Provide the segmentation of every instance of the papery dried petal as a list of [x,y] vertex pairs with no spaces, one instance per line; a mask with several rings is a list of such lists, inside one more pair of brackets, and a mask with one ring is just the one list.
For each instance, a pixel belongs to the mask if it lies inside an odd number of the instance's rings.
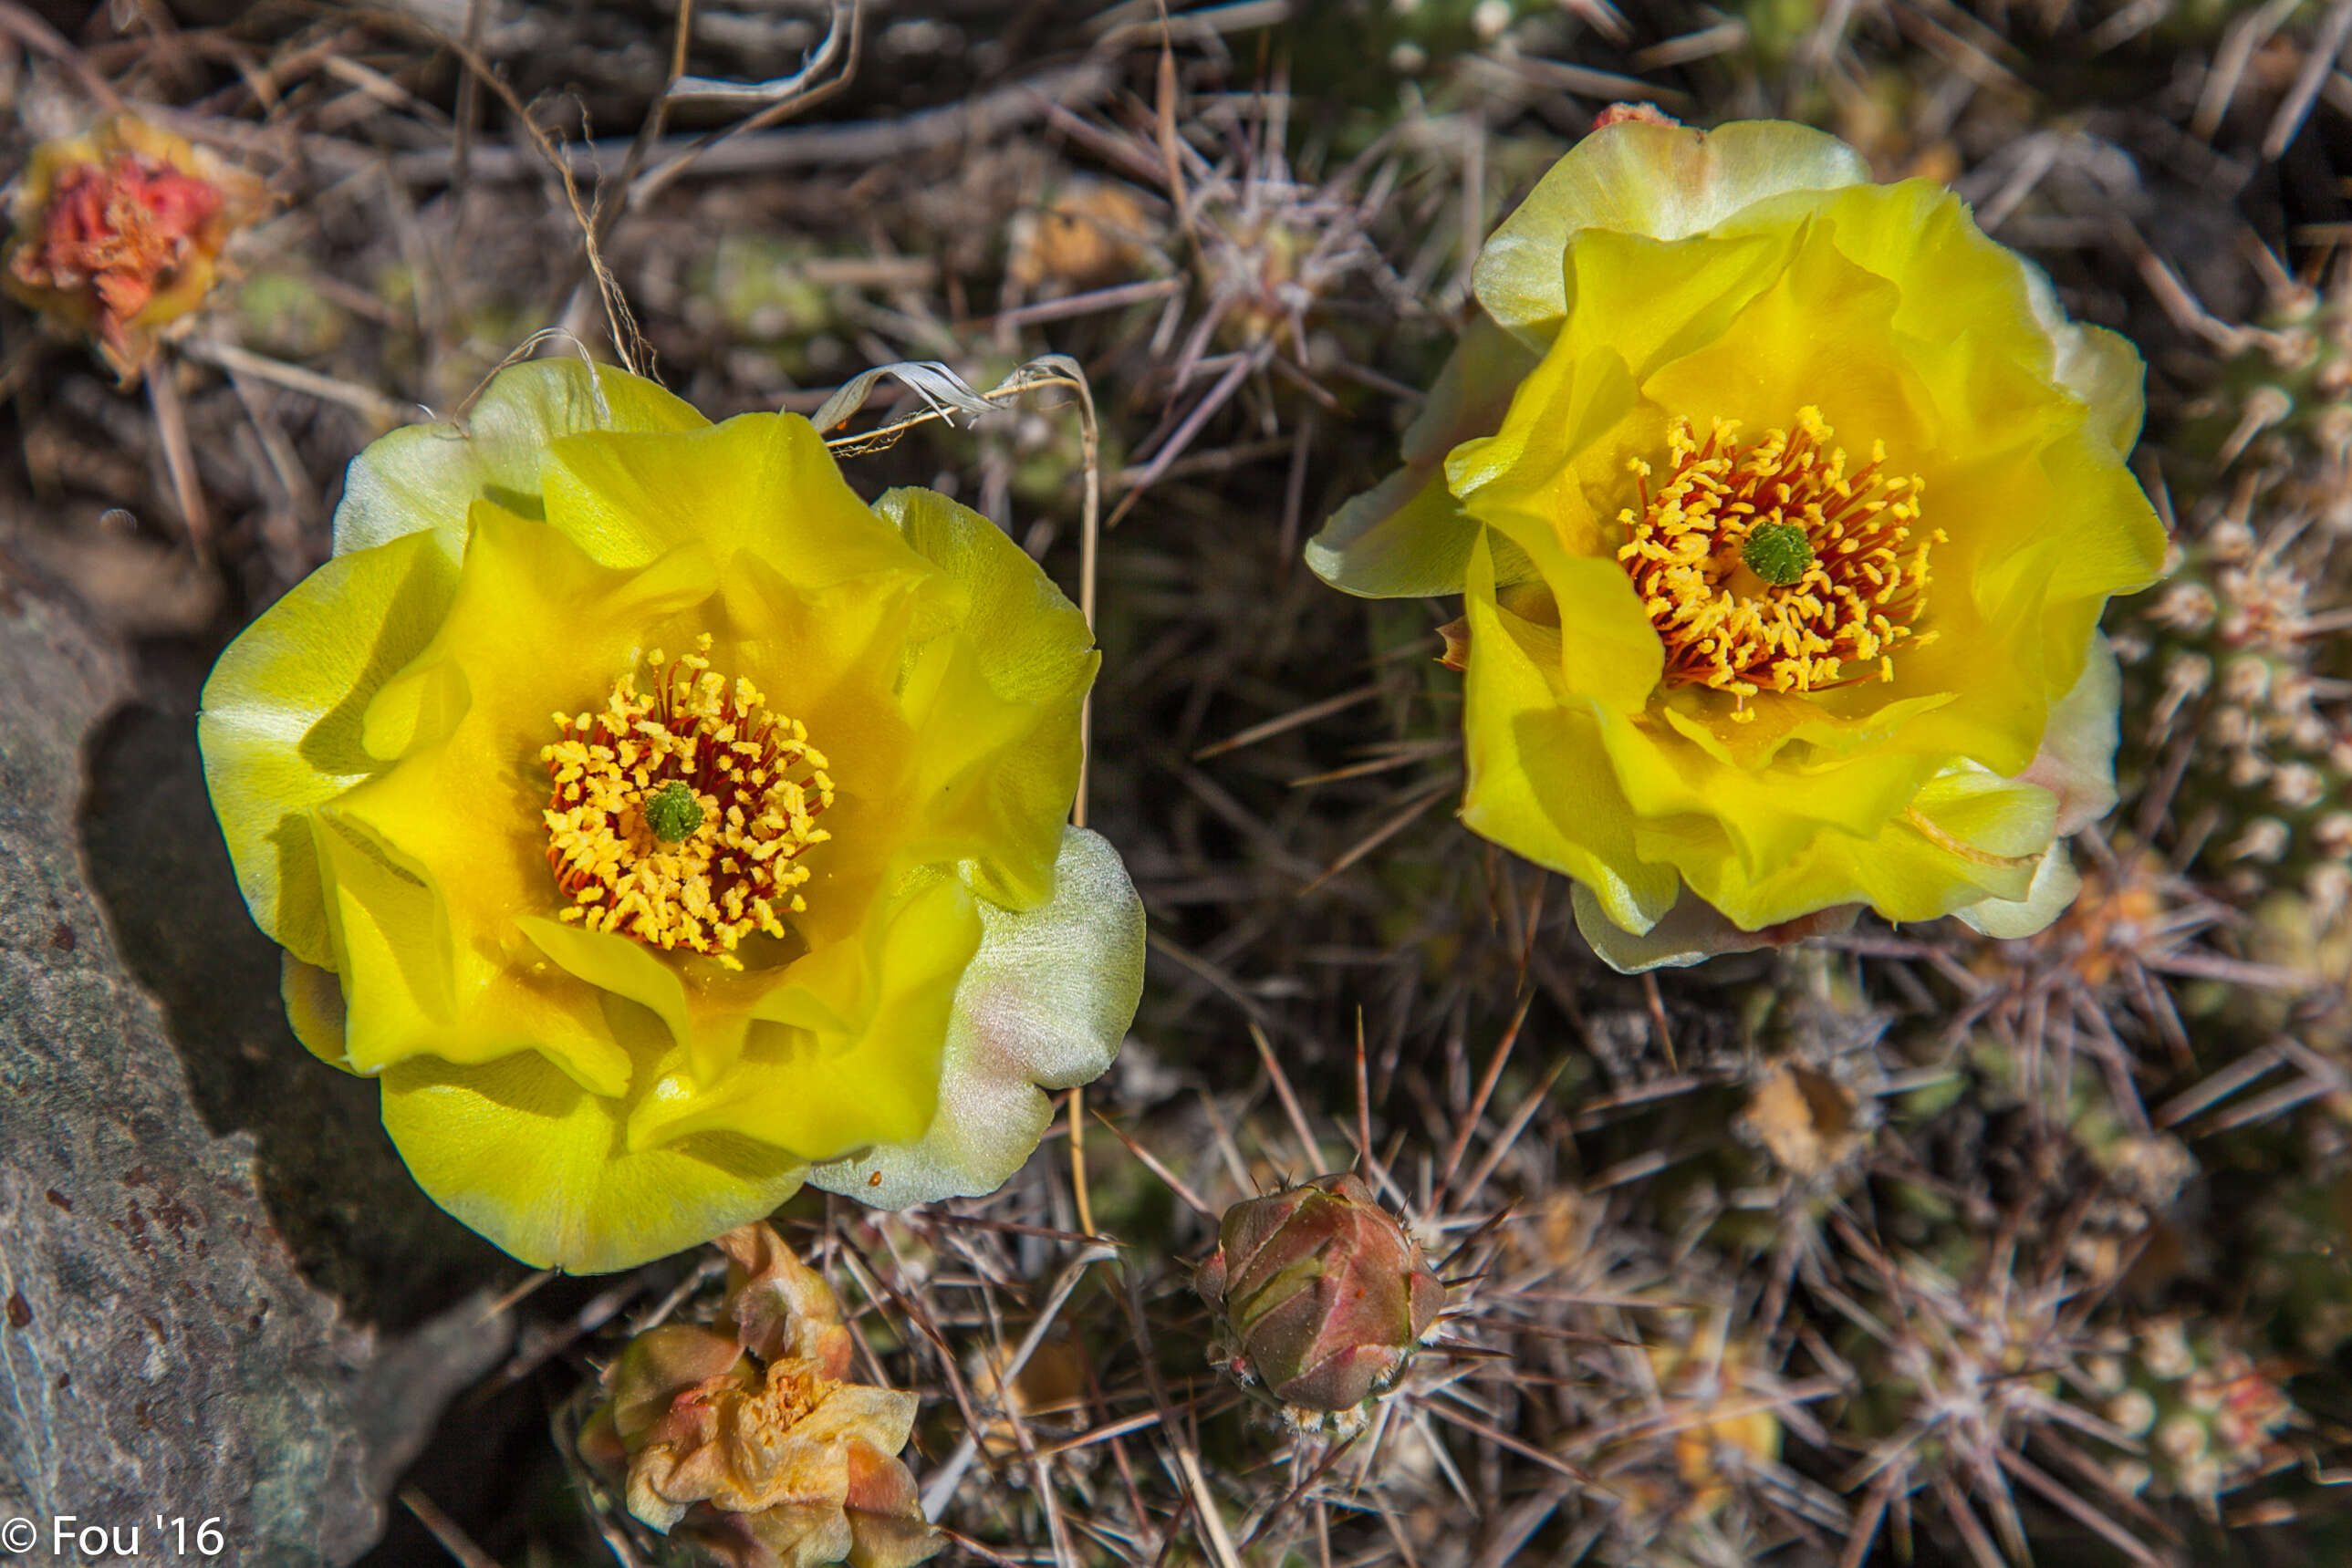
[[742,1346],[767,1362],[791,1358],[817,1363],[834,1379],[847,1376],[853,1343],[841,1317],[837,1298],[824,1280],[800,1261],[772,1228],[762,1223],[736,1228],[715,1239],[715,1243],[729,1258],[728,1312],[737,1323]]
[[732,1371],[746,1378],[750,1374],[735,1339],[707,1325],[668,1322],[636,1335],[605,1374],[604,1381],[615,1429],[624,1439],[635,1441],[669,1415],[673,1402],[688,1390],[705,1386]]

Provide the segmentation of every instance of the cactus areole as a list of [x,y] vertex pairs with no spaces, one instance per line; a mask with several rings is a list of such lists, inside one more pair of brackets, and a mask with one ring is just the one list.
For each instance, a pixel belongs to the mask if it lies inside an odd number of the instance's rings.
[[1221,1222],[1219,1247],[1198,1271],[1197,1289],[1219,1321],[1218,1363],[1280,1404],[1294,1426],[1347,1432],[1360,1424],[1365,1407],[1395,1386],[1416,1347],[1433,1334],[1444,1291],[1406,1228],[1377,1202],[1361,1178],[1349,1173],[1317,1176],[1305,1184],[1233,1206]]

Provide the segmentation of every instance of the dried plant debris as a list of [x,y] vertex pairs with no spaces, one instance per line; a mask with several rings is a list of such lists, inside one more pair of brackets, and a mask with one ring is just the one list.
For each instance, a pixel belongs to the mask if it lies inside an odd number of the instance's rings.
[[912,1429],[916,1396],[850,1381],[853,1344],[831,1287],[797,1260],[770,1227],[754,1225],[726,1232],[715,1243],[729,1260],[727,1289],[709,1323],[673,1320],[637,1333],[605,1371],[600,1394],[578,1431],[574,1448],[598,1490],[608,1489],[634,1522],[676,1544],[684,1557],[739,1568],[815,1568],[851,1561],[864,1568],[907,1568],[937,1553],[946,1542],[919,1518],[913,1478],[897,1457]]
[[[468,419],[488,374],[517,354],[621,362],[708,412],[821,414],[854,490],[926,485],[985,513],[1091,613],[1104,664],[1088,720],[1087,824],[1120,848],[1150,918],[1150,983],[1116,1067],[1057,1105],[1043,1148],[998,1194],[885,1212],[810,1191],[725,1248],[591,1281],[536,1279],[512,1360],[446,1424],[375,1563],[914,1562],[1496,1568],[1520,1561],[1650,1568],[2315,1564],[2352,1560],[2352,0],[1276,0],[1172,9],[1062,4],[631,5],[415,0],[373,8],[167,3],[1,8],[19,297],[0,308],[0,383],[16,435],[0,485],[0,617],[27,599],[72,599],[121,636],[217,648],[322,561],[350,458],[396,425]],[[2069,318],[2125,332],[2148,362],[2148,420],[2131,463],[2168,533],[2168,577],[2106,614],[2121,672],[2118,807],[2069,845],[2081,896],[2030,938],[1868,920],[1789,950],[1625,977],[1585,949],[1563,881],[1465,831],[1458,599],[1349,600],[1317,582],[1299,551],[1334,507],[1379,482],[1462,325],[1478,246],[1599,113],[1629,101],[1695,124],[1786,116],[1841,135],[1881,178],[1938,181],[2047,273]],[[126,174],[64,180],[54,151],[141,139]]]

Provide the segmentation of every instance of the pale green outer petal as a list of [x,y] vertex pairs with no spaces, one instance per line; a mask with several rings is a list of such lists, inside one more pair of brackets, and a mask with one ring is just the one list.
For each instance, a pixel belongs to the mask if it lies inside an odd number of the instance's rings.
[[2072,323],[2057,336],[2056,374],[2062,383],[2084,400],[2091,411],[2090,427],[2105,436],[2120,457],[2128,455],[2137,442],[2144,417],[2145,366],[2135,346],[2119,334],[2094,325]]
[[1571,883],[1572,908],[1579,931],[1602,961],[1620,973],[1633,974],[1661,967],[1688,967],[1717,956],[1780,946],[1804,938],[1849,929],[1864,906],[1858,904],[1841,904],[1762,931],[1746,931],[1685,888],[1671,911],[1641,935],[1618,927],[1585,884]]
[[1983,934],[2001,940],[2029,937],[2043,930],[2071,905],[2081,890],[2082,879],[2072,864],[2064,839],[2053,842],[2038,864],[2026,898],[2015,901],[1990,898],[1953,912],[1955,917]]
[[333,549],[338,557],[428,528],[453,562],[463,558],[468,506],[480,496],[530,517],[541,517],[540,463],[547,444],[557,437],[586,431],[673,432],[701,428],[709,421],[654,382],[615,369],[562,359],[525,361],[497,372],[469,410],[454,421],[395,430],[367,447],[348,467],[343,497],[333,518]]
[[2082,884],[2066,848],[2065,838],[2105,815],[2116,800],[2112,766],[2118,738],[2119,666],[2104,634],[2095,634],[2082,677],[2053,708],[2041,751],[2021,779],[2048,789],[2057,799],[2056,839],[2043,854],[2024,900],[1990,899],[1953,912],[1958,919],[1989,936],[2015,940],[2046,929],[2074,900]]
[[1545,345],[1568,310],[1565,261],[1570,236],[1580,229],[1599,228],[1673,241],[1706,232],[1754,202],[1792,191],[1822,190],[1870,183],[1869,168],[1856,152],[1827,134],[1785,121],[1736,121],[1711,132],[1629,121],[1594,131],[1562,158],[1488,240],[1474,269],[1474,287],[1478,300],[1496,320],[1537,350]]
[[1467,557],[1478,529],[1449,490],[1444,458],[1457,444],[1497,430],[1519,383],[1540,358],[1483,315],[1475,313],[1401,443],[1403,467],[1342,507],[1306,546],[1306,561],[1327,583],[1362,598],[1425,597],[1461,592]]
[[366,715],[375,694],[430,642],[454,598],[457,572],[446,558],[414,540],[331,560],[297,584],[225,651],[208,676],[200,706],[198,734],[208,790],[247,907],[261,930],[308,964],[332,967],[323,896],[308,818],[310,808],[331,800],[382,767],[362,743]]
[[2036,319],[2052,340],[2055,353],[2053,371],[2057,382],[2083,400],[2091,411],[2090,427],[2105,438],[2118,456],[2127,456],[2136,443],[2144,416],[2145,366],[2135,346],[2118,334],[2095,326],[2070,321],[2045,273],[2021,257],[2019,263],[2026,274],[2030,299]]
[[2120,671],[2111,647],[2103,633],[2095,633],[2081,677],[2052,708],[2039,754],[2021,778],[2049,790],[2058,799],[2055,833],[2063,838],[2103,818],[2116,803],[2113,763],[2119,738]]
[[1051,1120],[1052,1105],[1045,1092],[1089,1082],[1108,1067],[1134,1015],[1142,990],[1144,913],[1116,851],[1096,832],[1066,828],[1050,903],[1023,913],[982,902],[982,942],[957,988],[945,1052],[939,1110],[928,1134],[913,1143],[882,1146],[811,1167],[810,1183],[883,1209],[996,1190],[1028,1158]]

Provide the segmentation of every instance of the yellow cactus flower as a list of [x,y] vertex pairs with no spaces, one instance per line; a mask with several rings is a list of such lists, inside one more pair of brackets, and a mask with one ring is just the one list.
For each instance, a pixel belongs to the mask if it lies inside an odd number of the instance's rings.
[[195,309],[213,286],[221,251],[235,230],[259,215],[265,200],[261,183],[183,139],[124,114],[86,135],[39,145],[11,194],[13,225],[0,280],[17,299],[93,338],[110,368],[126,382],[152,357],[156,330]]
[[373,444],[350,467],[331,559],[268,611],[223,654],[206,686],[199,727],[209,788],[250,911],[287,952],[285,998],[297,1034],[322,1059],[383,1082],[384,1123],[422,1186],[454,1215],[526,1262],[587,1272],[630,1267],[762,1217],[806,1181],[887,1207],[995,1188],[1032,1151],[1051,1113],[1043,1090],[1086,1082],[1108,1065],[1140,995],[1142,913],[1118,858],[1097,836],[1066,826],[1079,766],[1079,708],[1098,661],[1083,619],[1021,550],[979,514],[919,489],[859,501],[805,419],[751,414],[714,425],[651,382],[612,370],[540,361],[499,374],[459,423],[409,427]]
[[2077,886],[2061,840],[2111,806],[2117,678],[2096,627],[2107,598],[2155,580],[2164,534],[2124,463],[2142,419],[2141,363],[2123,339],[2066,319],[2042,274],[1979,231],[1960,200],[1927,181],[1874,185],[1855,152],[1796,124],[1739,121],[1706,133],[1649,118],[1605,116],[1489,239],[1474,273],[1479,310],[1403,444],[1404,468],[1337,513],[1307,551],[1326,580],[1362,596],[1466,594],[1448,647],[1465,669],[1466,824],[1573,881],[1579,925],[1606,961],[1632,970],[1791,939],[1871,909],[1899,922],[1956,914],[1999,936],[2024,935],[2053,919]]

